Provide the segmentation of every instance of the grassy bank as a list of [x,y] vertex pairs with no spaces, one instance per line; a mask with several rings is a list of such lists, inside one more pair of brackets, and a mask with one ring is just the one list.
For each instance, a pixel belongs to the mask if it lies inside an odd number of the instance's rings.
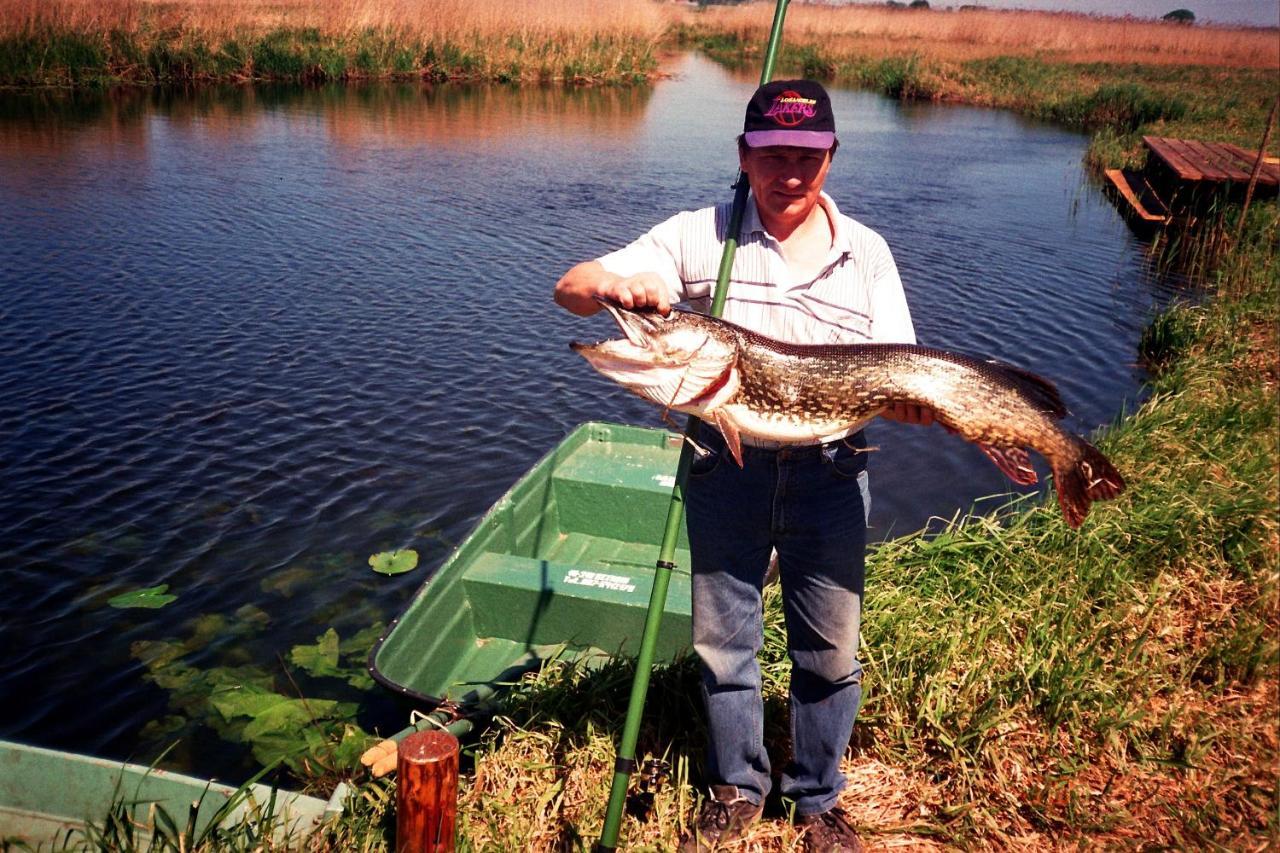
[[[1146,405],[1107,433],[1101,445],[1130,481],[1128,494],[1098,508],[1080,533],[1067,529],[1051,503],[965,520],[932,539],[907,538],[883,544],[871,555],[864,634],[867,696],[846,768],[851,783],[841,800],[876,844],[924,846],[1143,846],[1256,848],[1276,841],[1278,527],[1276,326],[1280,279],[1274,255],[1275,206],[1254,211],[1244,242],[1225,258],[1208,283],[1216,297],[1202,306],[1177,308],[1148,334],[1148,355],[1160,364]],[[478,749],[475,770],[462,795],[462,832],[477,849],[576,849],[598,832],[607,796],[615,733],[621,728],[630,669],[620,664],[597,674],[553,666],[513,696],[505,717]],[[695,806],[702,770],[697,681],[691,665],[658,674],[641,739],[641,751],[666,771],[637,789],[624,834],[629,844],[669,850]],[[777,760],[786,755],[786,658],[777,589],[768,594],[764,660],[769,748]],[[760,849],[790,849],[798,839],[783,820],[763,824],[751,838]]]
[[[1232,142],[1256,149],[1280,78],[1280,39],[1274,29],[1195,28],[1157,23],[1050,13],[977,11],[962,13],[876,9],[823,10],[798,6],[788,15],[786,40],[779,60],[779,73],[792,73],[873,89],[895,98],[952,102],[1009,109],[1030,117],[1102,133],[1095,144],[1110,147],[1093,155],[1094,164],[1129,165],[1138,157],[1135,130]],[[758,66],[768,34],[768,8],[755,5],[684,15],[675,31],[678,42],[696,47],[725,62]]]
[[666,26],[658,8],[648,3],[597,4],[586,0],[477,0],[351,0],[334,3],[317,0],[206,2],[191,0],[0,0],[0,85],[98,85],[114,83],[160,84],[260,80],[314,82],[387,78],[513,82],[635,83],[651,78],[656,67],[655,47]]

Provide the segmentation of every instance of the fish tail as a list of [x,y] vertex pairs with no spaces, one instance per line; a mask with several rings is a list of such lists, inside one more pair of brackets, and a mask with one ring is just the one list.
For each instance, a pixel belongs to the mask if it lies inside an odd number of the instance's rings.
[[1124,490],[1125,484],[1123,477],[1103,454],[1087,442],[1076,439],[1076,453],[1071,454],[1064,465],[1054,467],[1054,479],[1059,503],[1068,525],[1077,529],[1083,522],[1093,501],[1114,498]]

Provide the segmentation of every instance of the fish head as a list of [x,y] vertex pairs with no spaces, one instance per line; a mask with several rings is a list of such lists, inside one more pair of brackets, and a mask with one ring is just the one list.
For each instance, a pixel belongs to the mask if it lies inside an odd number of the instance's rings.
[[700,416],[734,395],[738,387],[735,365],[738,352],[737,338],[727,325],[705,315],[679,310],[664,316],[654,310],[628,309],[610,300],[601,299],[625,337],[589,344],[576,342],[569,344],[573,350],[583,356],[594,369],[636,394],[666,408]]

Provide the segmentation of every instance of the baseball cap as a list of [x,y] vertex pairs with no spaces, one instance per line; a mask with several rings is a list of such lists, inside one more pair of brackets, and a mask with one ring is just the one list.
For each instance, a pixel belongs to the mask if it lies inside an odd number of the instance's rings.
[[821,84],[809,79],[772,81],[761,86],[756,90],[747,106],[744,124],[744,140],[749,147],[790,146],[829,149],[835,141],[835,124],[828,94]]

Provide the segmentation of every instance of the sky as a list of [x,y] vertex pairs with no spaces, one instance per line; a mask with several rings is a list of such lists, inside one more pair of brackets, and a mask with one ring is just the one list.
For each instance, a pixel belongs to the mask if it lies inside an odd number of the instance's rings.
[[1175,9],[1186,8],[1194,13],[1198,21],[1228,24],[1245,24],[1255,26],[1280,26],[1280,2],[1276,0],[1120,0],[1114,3],[1103,0],[936,0],[931,5],[940,6],[974,3],[994,8],[1013,8],[1075,12],[1116,16],[1130,15],[1146,18],[1158,18]]

